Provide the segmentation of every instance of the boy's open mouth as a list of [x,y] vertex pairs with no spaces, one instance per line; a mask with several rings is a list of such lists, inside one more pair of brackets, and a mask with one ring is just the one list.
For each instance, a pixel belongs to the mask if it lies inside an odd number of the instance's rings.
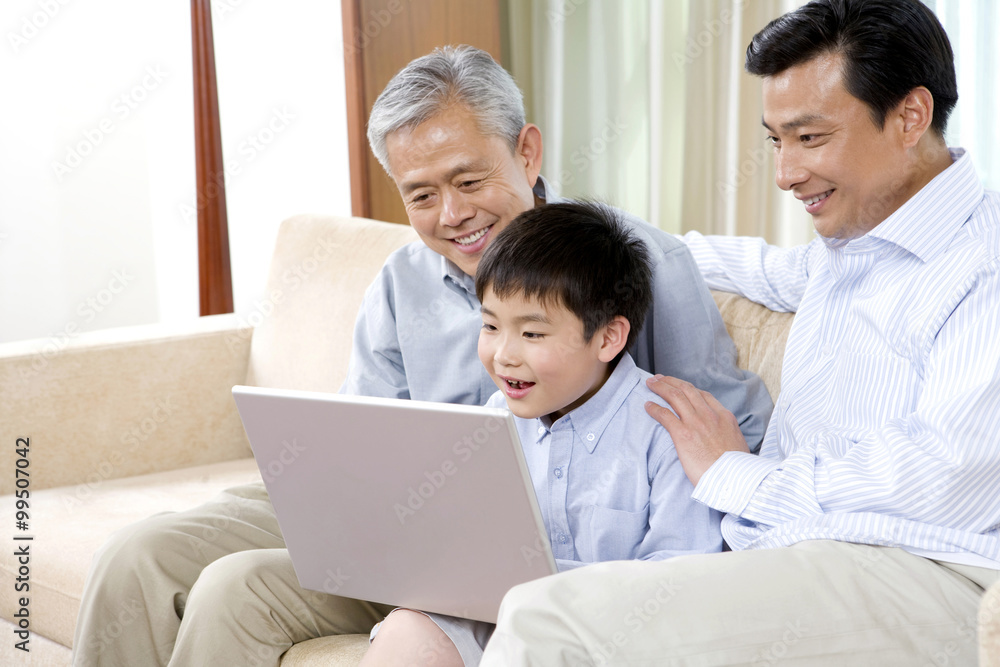
[[506,383],[511,387],[515,389],[526,389],[536,384],[532,382],[527,382],[514,380],[505,378]]

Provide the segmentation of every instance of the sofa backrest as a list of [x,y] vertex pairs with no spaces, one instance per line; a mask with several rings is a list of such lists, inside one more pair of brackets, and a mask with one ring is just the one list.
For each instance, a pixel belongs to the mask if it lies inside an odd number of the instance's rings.
[[764,381],[773,401],[777,400],[781,382],[781,370],[785,346],[795,313],[778,313],[734,293],[713,291],[713,295],[727,329],[737,348],[738,354],[737,365],[758,375]]
[[389,253],[407,243],[419,239],[410,226],[353,218],[302,214],[284,221],[278,232],[265,294],[248,319],[253,326],[247,383],[258,386],[336,392],[346,376],[354,324],[365,290],[375,277]]

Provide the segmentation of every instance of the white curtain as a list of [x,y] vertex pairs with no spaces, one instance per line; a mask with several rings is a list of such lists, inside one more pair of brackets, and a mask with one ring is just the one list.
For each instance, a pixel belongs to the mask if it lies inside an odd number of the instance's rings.
[[[657,174],[657,182],[675,190],[670,199],[678,199],[680,156],[660,151],[664,128],[673,133],[675,142],[679,140],[683,111],[683,79],[651,58],[651,43],[660,44],[671,35],[679,39],[683,36],[685,3],[605,0],[509,0],[510,38],[508,64],[525,94],[528,120],[540,125],[544,143],[543,173],[558,192],[566,196],[603,199],[650,219],[651,204],[664,198],[651,187],[651,174]],[[650,114],[654,103],[663,106],[654,96],[663,89],[679,91],[663,113],[674,121],[666,125]]]
[[711,234],[761,236],[776,244],[787,246],[808,242],[814,234],[810,219],[799,202],[775,186],[772,150],[765,143],[765,132],[761,123],[762,110],[761,81],[744,71],[745,50],[753,36],[771,20],[804,3],[800,0],[699,0],[692,3],[685,52],[687,82],[682,209],[682,231],[696,230]]
[[[542,128],[545,150],[542,171],[565,196],[597,198],[619,205],[671,232],[699,229],[709,233],[761,234],[777,242],[796,243],[808,238],[811,228],[804,213],[787,207],[772,182],[773,170],[760,127],[760,83],[742,72],[743,52],[751,36],[771,19],[801,3],[794,0],[509,0],[508,65],[524,91],[528,118]],[[802,233],[781,234],[788,228]]]
[[994,0],[924,0],[926,4],[937,14],[948,34],[955,55],[958,80],[959,101],[950,118],[946,138],[950,146],[962,146],[969,150],[981,178],[989,189],[1000,190],[1000,129],[996,120],[1000,111],[1000,17],[1000,4]]
[[[625,208],[670,232],[694,229],[707,233],[753,235],[786,247],[810,241],[814,235],[811,221],[799,202],[775,186],[773,160],[761,123],[761,83],[743,70],[746,45],[772,19],[805,3],[801,0],[509,0],[508,64],[525,93],[528,119],[541,126],[545,148],[543,172],[566,196],[600,198]],[[1000,132],[994,119],[1000,106],[1000,3],[995,0],[926,0],[942,20],[956,52],[960,100],[949,126],[949,144],[969,148],[987,186],[1000,190]]]

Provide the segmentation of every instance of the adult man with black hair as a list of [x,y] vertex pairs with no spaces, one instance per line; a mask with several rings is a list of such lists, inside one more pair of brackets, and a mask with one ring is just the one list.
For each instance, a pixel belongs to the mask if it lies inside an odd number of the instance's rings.
[[726,513],[722,532],[734,551],[651,563],[604,563],[517,587],[507,597],[482,665],[618,664],[657,665],[807,664],[812,665],[975,665],[977,606],[984,589],[1000,578],[1000,263],[1000,195],[983,189],[967,153],[947,148],[942,134],[957,97],[952,52],[946,35],[931,11],[915,0],[816,0],[768,24],[747,48],[747,70],[763,78],[763,123],[775,148],[776,184],[796,196],[812,216],[819,238],[806,246],[781,250],[756,239],[687,235],[686,240],[710,286],[738,292],[773,309],[798,311],[783,363],[782,388],[758,458],[747,453],[729,412],[705,392],[675,378],[656,378],[649,384],[674,410],[650,403],[646,410],[670,431],[697,500]]

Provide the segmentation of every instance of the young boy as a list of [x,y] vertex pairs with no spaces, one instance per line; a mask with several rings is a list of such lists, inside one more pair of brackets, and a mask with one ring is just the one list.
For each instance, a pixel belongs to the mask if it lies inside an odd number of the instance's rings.
[[[631,324],[642,322],[651,303],[651,272],[647,248],[635,238],[613,209],[597,204],[569,203],[537,207],[520,215],[494,239],[479,264],[475,280],[483,318],[478,350],[480,359],[499,388],[486,406],[508,408],[515,415],[518,432],[557,566],[563,570],[598,561],[626,559],[657,560],[677,555],[721,551],[720,514],[690,499],[692,489],[665,429],[647,415],[643,404],[657,398],[645,385],[649,374],[637,368],[626,351],[639,333]],[[397,609],[382,624],[362,664],[477,665],[494,626],[487,623]]]

